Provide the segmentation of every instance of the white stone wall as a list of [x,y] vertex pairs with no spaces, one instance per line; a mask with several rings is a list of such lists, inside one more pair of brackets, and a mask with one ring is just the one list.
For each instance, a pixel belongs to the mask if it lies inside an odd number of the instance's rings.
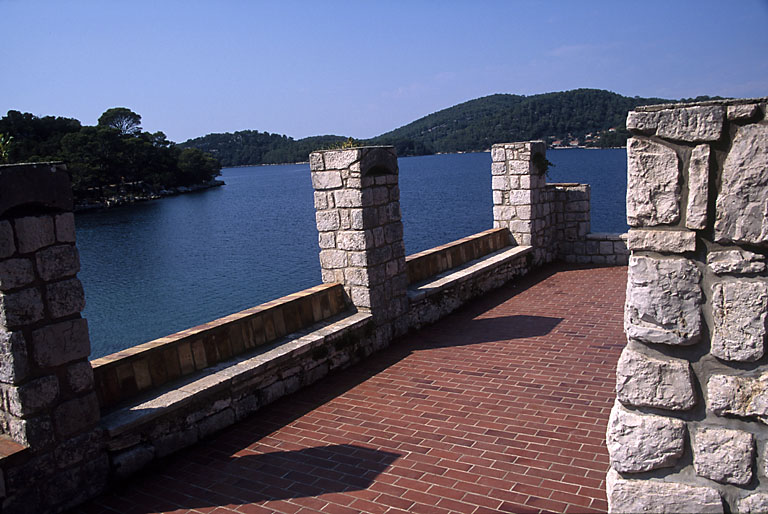
[[627,202],[629,262],[625,322],[628,343],[619,360],[617,372],[617,398],[606,433],[612,468],[607,477],[609,509],[614,512],[768,512],[768,368],[765,351],[768,304],[768,122],[765,118],[766,99],[710,102],[686,105],[641,107],[628,115],[627,126],[634,136],[628,141],[628,181]]

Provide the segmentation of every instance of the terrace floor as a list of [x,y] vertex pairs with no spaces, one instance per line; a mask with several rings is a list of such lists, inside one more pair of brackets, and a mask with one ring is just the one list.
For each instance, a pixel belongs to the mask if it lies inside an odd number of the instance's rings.
[[198,445],[163,460],[113,492],[93,500],[75,512],[141,514],[158,512],[191,513],[375,513],[606,512],[604,478],[609,466],[604,434],[614,395],[614,369],[624,342],[622,317],[626,277],[626,267],[581,269],[559,264],[538,271],[485,296],[434,325],[396,341],[390,348],[347,370],[328,377],[307,390],[288,396]]

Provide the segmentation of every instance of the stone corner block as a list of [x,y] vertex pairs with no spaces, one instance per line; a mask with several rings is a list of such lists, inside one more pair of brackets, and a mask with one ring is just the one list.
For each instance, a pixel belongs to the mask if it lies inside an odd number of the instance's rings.
[[629,473],[637,473],[661,468],[674,466],[682,456],[684,451],[686,429],[684,421],[664,416],[640,414],[626,409],[618,403],[615,403],[609,419],[606,437],[606,443],[610,457],[611,466],[617,471]]
[[732,242],[768,246],[768,218],[766,211],[765,198],[768,198],[768,181],[765,176],[768,165],[768,125],[758,124],[752,124],[739,127],[723,165],[721,189],[716,201],[715,230],[715,241],[725,243]]
[[730,361],[751,362],[759,359],[764,355],[766,332],[766,320],[768,316],[768,282],[737,279],[715,283],[712,287],[712,303],[713,331],[711,345],[711,353],[722,360]]
[[693,262],[684,258],[660,258],[637,255],[632,255],[629,260],[629,266],[624,325],[626,334],[630,339],[648,343],[679,345],[690,345],[699,342],[701,334],[701,305],[703,301],[703,294],[700,287],[701,273]]
[[608,509],[610,513],[622,514],[646,512],[651,513],[683,513],[722,514],[724,510],[723,501],[718,491],[711,487],[694,486],[673,482],[664,482],[656,480],[628,480],[623,478],[614,470],[610,470],[606,478]]
[[737,430],[718,428],[700,428],[693,433],[693,439],[694,467],[698,475],[719,482],[740,485],[747,485],[752,480],[752,464],[754,459],[755,447],[754,436],[750,433]]
[[14,223],[16,231],[16,235],[18,243],[18,251],[23,254],[35,251],[43,247],[51,245],[55,242],[55,231],[53,217],[47,216],[29,216],[16,219]]
[[665,253],[676,253],[693,252],[696,248],[696,233],[688,230],[666,230],[638,229],[629,229],[627,241],[627,248],[630,250],[651,251]]
[[696,106],[681,108],[666,109],[659,112],[659,120],[656,135],[665,139],[688,142],[703,142],[719,140],[723,134],[726,111],[724,106],[714,105],[716,106]]
[[627,347],[623,351],[618,362],[616,388],[618,400],[624,404],[640,407],[654,407],[672,410],[688,410],[697,404],[697,397],[694,389],[692,373],[688,361],[674,358],[660,359],[652,358]]
[[664,145],[644,139],[630,138],[627,143],[627,222],[631,227],[654,226],[676,223],[680,218],[680,183],[679,160],[675,151]]
[[347,149],[343,150],[330,150],[322,152],[326,170],[338,170],[347,169],[360,158],[360,149]]
[[741,514],[762,514],[768,511],[768,493],[755,493],[741,499],[737,503],[737,507],[736,511]]
[[53,367],[88,357],[90,353],[90,346],[87,320],[80,318],[47,325],[32,332],[31,339],[32,355],[35,363],[42,368]]

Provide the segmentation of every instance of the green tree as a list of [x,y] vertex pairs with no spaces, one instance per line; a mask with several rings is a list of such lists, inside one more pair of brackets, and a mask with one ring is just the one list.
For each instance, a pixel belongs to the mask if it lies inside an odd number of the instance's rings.
[[4,164],[9,162],[9,154],[10,144],[13,138],[12,136],[7,136],[4,134],[0,133],[0,164]]
[[102,114],[98,120],[98,126],[116,128],[122,135],[134,135],[140,133],[141,116],[127,108],[123,107],[116,107],[109,109]]

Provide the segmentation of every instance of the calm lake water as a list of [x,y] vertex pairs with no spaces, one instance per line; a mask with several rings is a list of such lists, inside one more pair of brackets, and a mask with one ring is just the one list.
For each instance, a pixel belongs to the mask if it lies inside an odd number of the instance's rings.
[[[312,192],[308,164],[222,169],[222,178],[228,185],[211,190],[101,211],[76,215],[78,245],[82,268],[79,276],[85,288],[87,305],[83,315],[89,322],[93,358],[197,325],[320,283],[320,274]],[[492,227],[490,153],[475,153],[404,158],[399,159],[401,197],[406,253],[418,252]],[[548,150],[547,158],[555,165],[549,172],[549,182],[582,182],[592,184],[592,232],[625,232],[626,152],[622,150]]]

